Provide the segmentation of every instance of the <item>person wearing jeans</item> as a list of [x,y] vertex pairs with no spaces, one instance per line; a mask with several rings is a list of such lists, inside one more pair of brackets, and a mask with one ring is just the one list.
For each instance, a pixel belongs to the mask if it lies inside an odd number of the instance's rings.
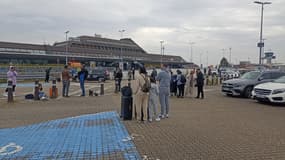
[[86,70],[84,65],[81,66],[81,71],[78,72],[78,76],[80,83],[80,87],[82,91],[82,92],[81,96],[85,96],[85,89],[84,82],[87,78],[88,74],[88,71]]
[[196,81],[197,89],[197,97],[195,98],[200,98],[200,93],[201,95],[201,99],[204,99],[204,94],[203,90],[204,82],[204,78],[203,74],[200,69],[197,69],[197,77]]
[[64,97],[69,97],[68,92],[69,92],[70,80],[71,77],[69,72],[67,64],[66,66],[65,64],[64,69],[62,73],[62,84],[63,82],[62,95]]
[[[15,90],[17,82],[17,75],[18,75],[16,71],[14,66],[10,66],[9,71],[7,73],[7,80],[10,81],[8,80],[12,81],[12,88],[13,94],[15,97]],[[4,94],[2,95],[7,96],[8,96],[8,89],[7,87]]]
[[157,114],[158,98],[159,93],[158,88],[158,87],[154,78],[152,77],[150,77],[151,87],[149,93],[148,107],[149,113],[149,122],[153,122],[152,121],[154,117],[156,121],[160,121],[160,119],[158,115]]
[[161,106],[161,118],[168,118],[169,110],[169,103],[170,87],[170,83],[171,79],[170,74],[167,70],[166,67],[168,66],[164,65],[163,64],[161,71],[158,75],[156,79],[158,82],[159,80],[159,98]]

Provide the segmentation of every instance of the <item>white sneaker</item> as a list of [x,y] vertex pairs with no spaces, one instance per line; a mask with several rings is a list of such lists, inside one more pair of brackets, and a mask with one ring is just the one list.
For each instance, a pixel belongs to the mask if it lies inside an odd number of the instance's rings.
[[162,120],[163,119],[166,117],[163,115],[160,116]]
[[152,122],[152,119],[149,119],[149,122]]
[[170,115],[166,114],[166,118],[169,118],[169,116]]
[[158,117],[154,120],[159,121],[160,121],[160,118]]

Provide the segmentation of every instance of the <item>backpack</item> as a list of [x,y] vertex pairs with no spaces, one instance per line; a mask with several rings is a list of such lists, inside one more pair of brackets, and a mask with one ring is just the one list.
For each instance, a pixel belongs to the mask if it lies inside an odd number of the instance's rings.
[[145,76],[141,76],[144,78],[145,82],[142,86],[141,89],[141,91],[146,93],[149,92],[149,91],[151,87],[150,81],[148,77],[147,76],[143,77]]
[[180,79],[181,83],[186,83],[186,79],[184,75],[181,75],[181,81]]

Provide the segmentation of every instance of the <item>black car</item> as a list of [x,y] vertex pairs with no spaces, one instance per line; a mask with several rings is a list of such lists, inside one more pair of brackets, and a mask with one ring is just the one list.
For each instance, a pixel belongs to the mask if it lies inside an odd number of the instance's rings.
[[104,68],[94,68],[96,69],[91,69],[87,72],[89,73],[87,79],[89,81],[104,81],[110,79],[110,75],[108,70]]

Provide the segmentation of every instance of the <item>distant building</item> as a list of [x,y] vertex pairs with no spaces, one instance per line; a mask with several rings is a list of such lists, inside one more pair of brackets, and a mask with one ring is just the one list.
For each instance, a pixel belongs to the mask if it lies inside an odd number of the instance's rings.
[[148,53],[131,39],[130,38],[126,38],[118,40],[105,38],[102,38],[101,35],[97,35],[93,36],[86,36],[72,37],[67,41],[57,42],[52,45],[26,44],[24,43],[0,42],[0,63],[10,63],[21,64],[25,63],[32,64],[45,64],[50,63],[57,64],[55,63],[65,64],[67,56],[68,61],[90,62],[90,61],[94,62],[98,65],[109,66],[120,61],[124,61],[124,68],[129,65],[136,61],[144,64],[149,65],[159,66],[161,62],[170,65],[174,67],[181,67],[184,65],[193,65],[193,63],[186,62],[182,57],[173,55],[166,55],[154,54]]

